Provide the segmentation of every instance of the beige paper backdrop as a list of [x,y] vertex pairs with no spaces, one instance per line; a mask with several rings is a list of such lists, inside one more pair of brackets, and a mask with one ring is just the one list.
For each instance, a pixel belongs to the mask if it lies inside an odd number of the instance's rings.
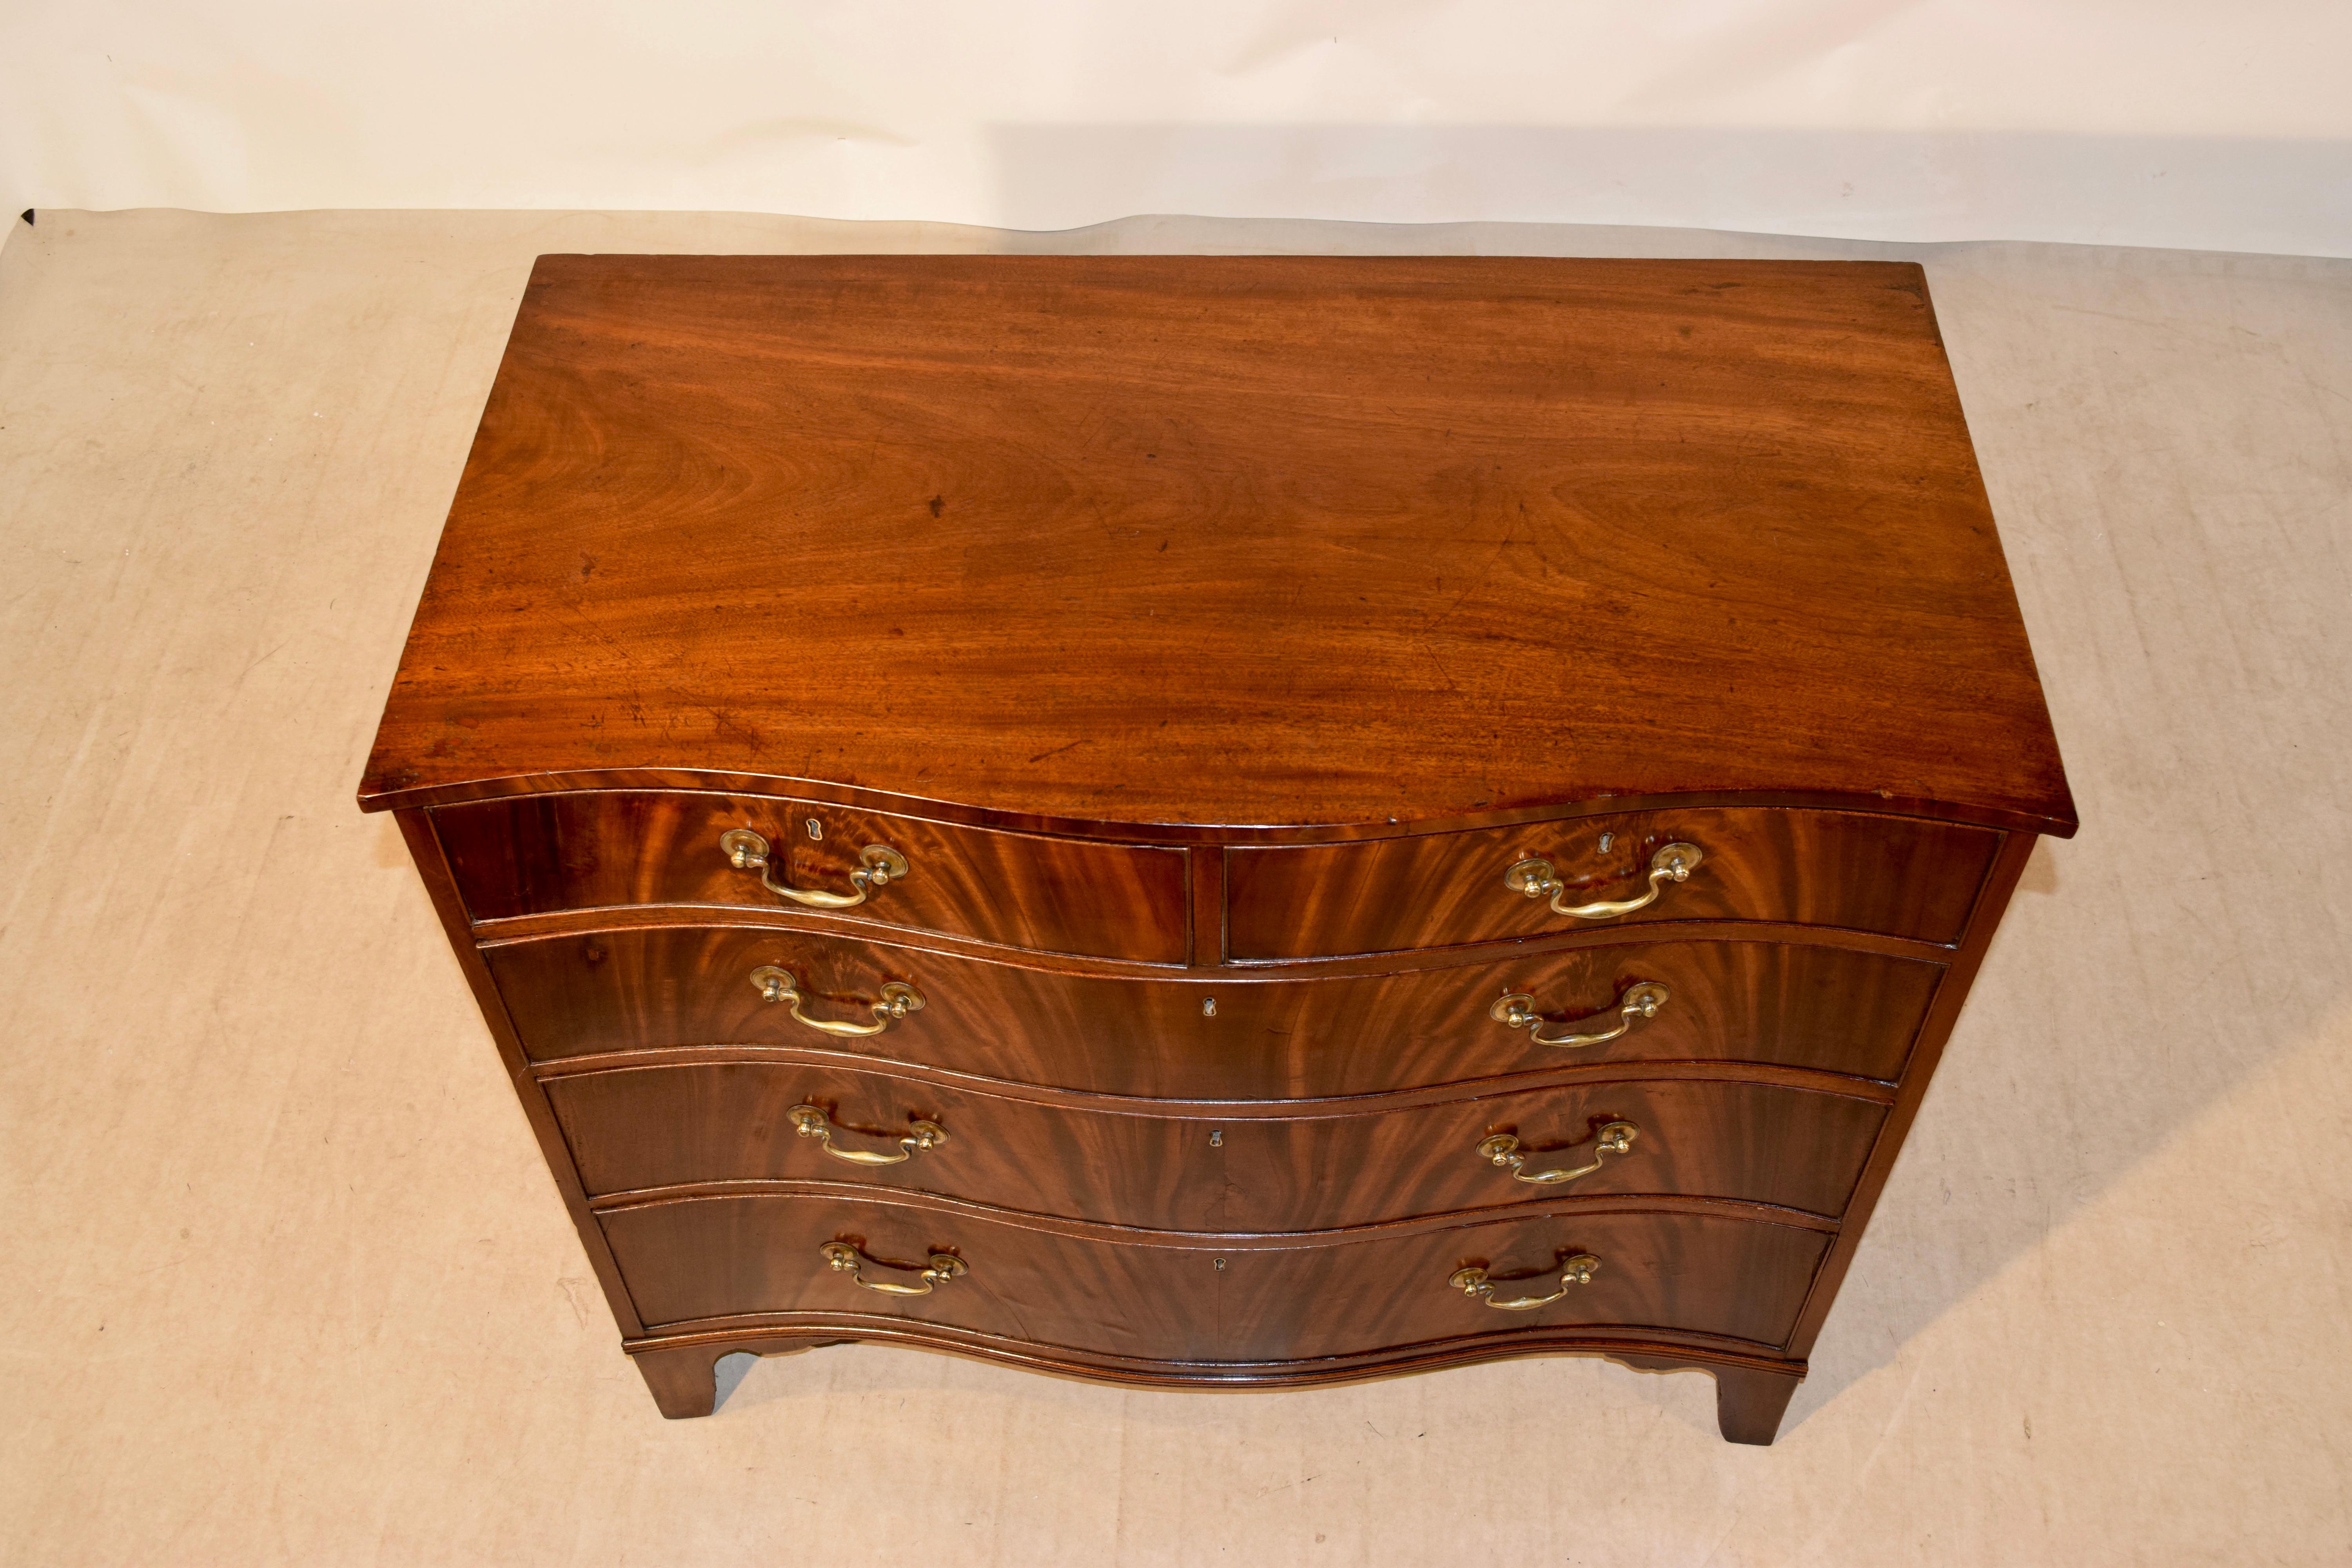
[[[0,1565],[616,1563],[1250,1564],[2210,1568],[2352,1562],[2352,262],[2014,245],[1909,249],[1645,231],[1139,221],[1060,237],[686,215],[54,213],[0,248]],[[845,1347],[723,1370],[728,1399],[708,1421],[662,1422],[634,1371],[394,825],[352,803],[376,718],[532,258],[541,251],[912,249],[1907,257],[1924,262],[2084,825],[2032,861],[1774,1448],[1722,1444],[1707,1377],[1542,1358],[1332,1390],[1254,1394],[1128,1393],[888,1348]]]
[[2352,256],[2352,5],[2334,0],[1199,0],[1181,6],[966,0],[630,0],[597,5],[449,0],[353,6],[269,0],[16,0],[0,9],[0,195],[8,207],[254,209],[457,207],[731,211],[1063,228],[1149,212],[1402,222],[1488,220],[1659,225],[1907,241],[2024,239]]

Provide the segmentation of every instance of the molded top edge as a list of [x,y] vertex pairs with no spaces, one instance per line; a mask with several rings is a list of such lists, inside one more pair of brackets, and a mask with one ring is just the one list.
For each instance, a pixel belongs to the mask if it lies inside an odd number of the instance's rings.
[[2075,811],[1920,270],[1912,265],[1400,258],[609,257],[543,257],[528,289],[423,595],[360,795],[370,809],[606,781],[828,793],[1085,832],[1195,841],[1370,837],[1696,799],[1834,803],[2071,835]]

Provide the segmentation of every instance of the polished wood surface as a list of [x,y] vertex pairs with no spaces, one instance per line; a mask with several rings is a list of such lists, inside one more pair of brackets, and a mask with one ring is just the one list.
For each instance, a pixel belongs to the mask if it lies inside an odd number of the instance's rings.
[[[698,1046],[835,1047],[870,1058],[924,1063],[1012,1082],[1152,1098],[1261,1100],[1359,1094],[1581,1064],[1696,1059],[1806,1068],[1885,1080],[1896,1079],[1943,971],[1938,963],[1831,947],[1732,940],[1615,942],[1400,973],[1319,977],[1310,971],[1184,972],[1186,978],[1142,979],[1045,969],[808,931],[725,925],[604,930],[490,945],[484,952],[526,1051],[535,1060]],[[1595,1015],[1614,1025],[1616,998],[1640,981],[1665,983],[1674,994],[1658,1016],[1601,1047],[1547,1047],[1490,1016],[1489,1006],[1506,994],[1529,994],[1553,1024]],[[763,1000],[748,977],[763,964],[791,969],[811,997],[812,1015],[861,1020],[887,981],[910,982],[927,1000],[924,1009],[881,1034],[845,1043],[826,1038]]]
[[1525,858],[1548,859],[1570,905],[1634,899],[1645,891],[1652,855],[1666,844],[1686,841],[1704,855],[1684,882],[1665,884],[1650,906],[1607,921],[1617,926],[1695,919],[1784,921],[1853,929],[1943,943],[1958,941],[2002,835],[1984,828],[1931,821],[1823,811],[1680,808],[1479,831],[1330,846],[1232,848],[1226,854],[1228,955],[1244,960],[1349,954],[1467,943],[1593,925],[1507,887],[1505,872]]
[[[1636,1081],[1484,1092],[1460,1102],[1347,1115],[1330,1101],[1298,1107],[1297,1116],[1158,1115],[999,1096],[924,1080],[812,1064],[732,1061],[556,1076],[544,1083],[587,1192],[593,1197],[665,1187],[761,1180],[839,1180],[959,1196],[995,1206],[1160,1229],[1224,1233],[1304,1231],[1574,1195],[1676,1194],[1780,1205],[1833,1218],[1843,1209],[1886,1111],[1882,1100],[1742,1082]],[[857,1166],[796,1132],[789,1114],[805,1103],[824,1108],[844,1149],[890,1156],[917,1118],[946,1130],[949,1141],[886,1167]],[[1522,1182],[1478,1153],[1481,1141],[1495,1132],[1517,1136],[1530,1173],[1601,1163],[1591,1173],[1556,1186]],[[1592,1146],[1601,1127],[1622,1120],[1639,1130],[1629,1152],[1600,1158]]]
[[1851,1201],[1839,1239],[1821,1268],[1788,1347],[1791,1356],[1808,1356],[1856,1250],[1912,1123],[1918,1112],[1959,1012],[2034,847],[2033,835],[2010,835],[1997,859],[1969,935],[1920,1029],[1891,1111]]
[[[543,258],[523,305],[383,717],[361,804],[393,808],[625,1336],[665,1415],[708,1414],[713,1356],[866,1339],[1145,1386],[1290,1386],[1561,1351],[1714,1372],[1726,1437],[1770,1441],[2037,833],[2071,834],[2074,813],[1918,270],[1913,267],[1461,258]],[[1706,858],[1641,911],[1583,922],[1504,886],[1513,861],[1549,859],[1576,902],[1636,894],[1656,847],[1679,839]],[[803,908],[725,859],[727,829],[757,830],[792,887],[841,890],[869,843],[903,853],[909,870],[849,910]],[[829,1241],[854,1241],[900,1283],[935,1249],[971,1266],[929,1295],[877,1295],[824,1263]],[[1465,1264],[1490,1269],[1503,1295],[1548,1294],[1573,1250],[1602,1258],[1599,1277],[1528,1314],[1496,1311],[1446,1283]],[[1670,994],[1611,1040],[1550,1047],[1491,1012],[1523,993],[1548,1031],[1611,1029],[1637,984]],[[1515,1182],[1477,1146],[1507,1132],[1534,1169],[1593,1163],[1600,1128],[1626,1121],[1634,1143],[1554,1187]],[[821,1107],[841,1148],[887,1152],[919,1117],[948,1131],[903,1163],[848,1163],[793,1131],[799,1106]],[[751,983],[762,965],[795,975],[801,1019]],[[868,1034],[875,1001],[895,984],[924,1001]]]
[[2068,833],[2075,821],[2031,654],[1919,268],[1906,264],[1409,258],[543,257],[533,272],[393,686],[361,794],[378,808],[577,773],[790,778],[1076,822],[1386,826],[1622,797],[1798,793]]
[[470,928],[456,882],[426,811],[404,808],[394,818],[445,935],[478,1007],[500,1061],[516,1090],[518,1100],[624,1337],[635,1338],[645,1333],[600,1227],[593,1220],[586,1195],[546,1095],[528,1071],[526,1054],[478,945],[470,939]]
[[[729,829],[756,830],[783,863],[775,879],[790,887],[846,892],[865,846],[885,844],[908,857],[909,875],[878,889],[842,917],[863,923],[949,932],[1032,950],[1175,963],[1187,961],[1190,915],[1186,849],[1104,844],[984,830],[811,803],[684,793],[601,792],[533,796],[436,809],[432,815],[473,918],[478,921],[546,911],[641,904],[795,908],[763,885],[757,871],[735,869],[719,846]],[[812,841],[805,828],[814,820],[824,837]]]
[[[1830,1238],[1814,1229],[1693,1214],[1628,1211],[1489,1220],[1396,1236],[1255,1247],[1230,1242],[1193,1248],[1060,1234],[920,1206],[781,1194],[655,1202],[599,1215],[642,1317],[657,1329],[808,1312],[961,1326],[1045,1346],[1180,1362],[1300,1361],[1517,1329],[1529,1323],[1681,1331],[1770,1347],[1785,1336]],[[918,1299],[876,1295],[825,1266],[818,1248],[838,1238],[882,1263],[917,1266],[934,1250],[961,1256],[971,1272]],[[1598,1278],[1550,1306],[1527,1313],[1495,1310],[1448,1286],[1449,1276],[1465,1264],[1485,1267],[1511,1295],[1556,1289],[1559,1258],[1580,1250],[1603,1259]],[[910,1274],[881,1268],[869,1276],[906,1283]]]
[[[1792,1376],[1785,1369],[1721,1365],[1712,1368],[1717,1382],[1719,1427],[1727,1441],[1751,1446],[1769,1446],[1775,1439],[1787,1407],[1801,1378],[1801,1370]],[[1674,1370],[1672,1363],[1649,1363],[1656,1370]]]

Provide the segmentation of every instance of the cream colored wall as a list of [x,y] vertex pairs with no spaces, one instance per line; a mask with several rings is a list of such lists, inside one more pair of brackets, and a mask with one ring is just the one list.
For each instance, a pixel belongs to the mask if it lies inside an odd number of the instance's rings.
[[1196,0],[1185,5],[730,0],[595,5],[447,0],[345,7],[282,0],[19,0],[0,10],[0,195],[15,207],[486,207],[726,210],[1059,228],[1147,212],[1412,222],[1472,220],[1664,225],[1907,241],[2003,238],[2352,256],[2352,8],[2336,0]]

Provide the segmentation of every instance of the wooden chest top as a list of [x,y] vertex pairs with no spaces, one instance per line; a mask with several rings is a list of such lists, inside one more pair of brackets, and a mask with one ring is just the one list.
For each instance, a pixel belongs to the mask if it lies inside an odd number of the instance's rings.
[[763,789],[809,780],[883,803],[924,800],[1044,826],[1160,825],[1377,834],[1609,799],[1622,806],[1696,795],[1918,810],[2063,835],[2075,819],[2021,618],[1919,268],[1911,265],[1467,258],[546,256],[536,266],[419,606],[361,792],[372,808],[590,784]]

